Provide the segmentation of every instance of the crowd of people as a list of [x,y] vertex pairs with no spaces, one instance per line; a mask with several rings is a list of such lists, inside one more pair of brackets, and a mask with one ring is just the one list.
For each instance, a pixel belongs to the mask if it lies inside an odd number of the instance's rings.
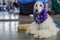
[[2,3],[4,4],[0,3],[0,11],[8,11],[12,10],[19,9],[19,4],[16,2],[4,2]]

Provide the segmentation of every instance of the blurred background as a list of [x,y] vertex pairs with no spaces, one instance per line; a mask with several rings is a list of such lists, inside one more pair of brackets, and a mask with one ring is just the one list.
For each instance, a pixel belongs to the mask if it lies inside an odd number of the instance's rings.
[[[0,0],[0,40],[21,40],[19,39],[24,40],[25,40],[24,34],[23,36],[22,33],[17,33],[18,29],[17,30],[18,25],[23,24],[28,24],[33,22],[34,21],[33,14],[33,9],[34,3],[37,1],[35,0]],[[60,24],[60,0],[46,0],[46,3],[47,13],[54,19],[52,20],[56,20],[55,21],[59,26]],[[60,38],[59,39],[60,36],[56,36],[58,37],[57,38],[53,38],[51,39],[52,38],[48,39],[46,40],[48,40],[52,39],[50,40],[54,40],[58,39],[59,40]],[[33,38],[30,40],[35,40]],[[59,33],[59,35],[60,35],[60,34]],[[28,37],[28,39],[29,39],[29,38]],[[27,40],[27,39],[26,38],[26,40]]]

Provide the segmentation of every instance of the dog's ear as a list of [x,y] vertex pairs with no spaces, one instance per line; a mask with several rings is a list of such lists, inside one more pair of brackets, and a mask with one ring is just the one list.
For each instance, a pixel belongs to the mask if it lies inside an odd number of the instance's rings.
[[46,4],[47,3],[43,2],[44,6],[44,8],[46,8]]
[[33,13],[35,13],[35,4],[37,7],[36,2],[33,7]]

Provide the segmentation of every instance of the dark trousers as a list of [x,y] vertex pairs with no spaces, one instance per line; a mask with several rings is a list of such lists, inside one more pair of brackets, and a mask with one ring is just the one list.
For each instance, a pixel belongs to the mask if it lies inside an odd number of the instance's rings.
[[33,3],[21,4],[20,2],[20,14],[33,14],[33,10],[34,4],[36,2],[31,2]]

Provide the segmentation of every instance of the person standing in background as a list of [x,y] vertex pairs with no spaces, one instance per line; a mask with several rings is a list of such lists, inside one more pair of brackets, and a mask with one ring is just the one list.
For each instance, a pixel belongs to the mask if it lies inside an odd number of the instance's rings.
[[12,6],[12,2],[10,1],[8,1],[7,6],[7,10],[9,11],[13,9]]
[[4,11],[4,8],[2,4],[0,2],[0,11]]
[[6,2],[3,2],[4,11],[7,11],[7,6]]

